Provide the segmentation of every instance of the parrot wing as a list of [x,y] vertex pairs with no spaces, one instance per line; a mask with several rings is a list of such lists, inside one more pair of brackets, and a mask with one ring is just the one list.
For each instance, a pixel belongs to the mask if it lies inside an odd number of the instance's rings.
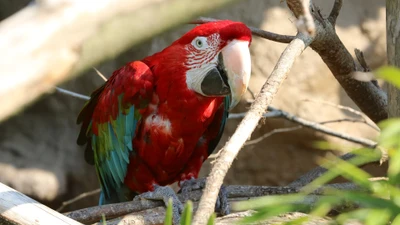
[[81,130],[77,142],[81,145],[87,143],[85,154],[85,159],[90,163],[95,164],[96,170],[106,199],[110,197],[114,192],[122,189],[129,162],[129,154],[136,154],[131,143],[142,117],[141,112],[146,109],[148,104],[152,98],[154,88],[153,83],[153,74],[147,65],[139,61],[135,61],[114,72],[110,79],[101,87],[95,91],[78,116],[77,124],[82,123]]

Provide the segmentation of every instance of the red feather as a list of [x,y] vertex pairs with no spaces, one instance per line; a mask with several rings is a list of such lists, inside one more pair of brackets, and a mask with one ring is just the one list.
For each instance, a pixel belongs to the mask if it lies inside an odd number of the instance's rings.
[[196,27],[164,50],[140,61],[133,62],[114,72],[106,84],[84,108],[78,120],[83,122],[82,131],[88,126],[88,115],[91,115],[92,122],[92,131],[94,135],[98,135],[97,124],[105,123],[117,117],[119,112],[118,97],[124,93],[122,103],[126,107],[133,105],[140,109],[141,119],[138,123],[132,143],[134,151],[130,156],[128,168],[124,182],[130,189],[136,192],[152,191],[154,184],[165,185],[193,177],[197,178],[199,171],[204,160],[209,156],[209,143],[219,135],[224,113],[223,97],[205,97],[196,93],[188,88],[186,82],[186,58],[190,51],[186,47],[196,36],[208,36],[218,31],[221,39],[219,49],[224,48],[228,41],[234,39],[251,41],[251,32],[244,24],[230,21],[220,21]]

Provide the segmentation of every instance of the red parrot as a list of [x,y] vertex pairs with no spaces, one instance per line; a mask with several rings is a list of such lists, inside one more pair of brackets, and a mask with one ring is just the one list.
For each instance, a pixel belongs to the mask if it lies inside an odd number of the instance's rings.
[[77,119],[78,124],[82,123],[78,141],[79,146],[86,144],[85,159],[94,165],[101,185],[100,205],[131,200],[133,196],[143,193],[144,198],[165,200],[173,194],[162,186],[179,181],[182,185],[185,181],[197,178],[202,164],[216,147],[222,135],[229,110],[235,106],[247,89],[251,71],[251,62],[249,48],[251,41],[251,30],[243,23],[225,20],[198,25],[162,51],[138,61],[131,62],[114,72],[105,84],[92,93],[91,98],[84,106]]

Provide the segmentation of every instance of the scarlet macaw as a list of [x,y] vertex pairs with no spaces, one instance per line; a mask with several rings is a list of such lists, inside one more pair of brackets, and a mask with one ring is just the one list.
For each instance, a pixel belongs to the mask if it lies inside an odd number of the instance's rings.
[[249,48],[251,41],[251,31],[241,22],[226,21],[211,22],[197,26],[162,51],[138,61],[131,62],[114,72],[108,81],[101,87],[92,93],[91,97],[78,116],[77,123],[82,125],[77,144],[87,144],[85,155],[87,161],[95,165],[102,192],[99,204],[113,203],[131,200],[135,194],[143,193],[144,198],[165,200],[169,197],[178,198],[163,186],[176,182],[184,185],[185,181],[197,178],[202,164],[216,147],[222,135],[229,110],[236,106],[247,88],[251,71],[251,62]]

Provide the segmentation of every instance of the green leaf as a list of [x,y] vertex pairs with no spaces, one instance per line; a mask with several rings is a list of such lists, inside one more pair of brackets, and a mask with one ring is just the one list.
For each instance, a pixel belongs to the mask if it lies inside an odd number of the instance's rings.
[[291,212],[296,211],[306,211],[306,209],[310,209],[308,205],[293,204],[287,203],[283,203],[285,204],[277,205],[272,205],[264,207],[260,209],[255,213],[248,217],[243,218],[240,222],[240,224],[247,224],[262,221],[271,217],[279,215],[283,213]]
[[400,225],[400,215],[397,215],[391,223],[391,225]]
[[309,214],[312,215],[321,217],[325,216],[331,211],[333,207],[343,202],[343,199],[339,197],[335,196],[324,196],[319,199],[314,208]]
[[364,207],[383,209],[385,209],[389,210],[392,214],[396,214],[396,215],[400,213],[400,207],[394,203],[394,202],[389,199],[384,199],[377,197],[370,195],[372,194],[352,191],[341,191],[340,194],[344,199],[352,201],[357,203]]
[[168,204],[166,211],[166,216],[164,221],[164,225],[172,225],[173,214],[173,210],[172,199],[169,199]]
[[[363,165],[370,162],[374,162],[379,159],[381,158],[381,153],[377,151],[369,149],[364,148],[353,152],[358,155],[348,160],[347,163],[358,166],[359,165]],[[324,173],[324,174],[308,184],[302,188],[302,193],[306,194],[310,194],[316,190],[321,186],[329,182],[338,176],[341,175],[342,170],[328,170],[328,171]],[[327,159],[329,160],[324,159],[326,163],[321,165],[321,166],[326,168],[330,168],[334,166],[335,165],[330,162],[332,159]]]
[[400,140],[396,137],[399,137],[400,131],[400,119],[396,118],[391,118],[393,119],[388,119],[379,123],[379,125],[382,129],[381,133],[379,137],[379,144],[384,147],[387,148],[394,148],[399,146]]
[[385,80],[392,84],[398,88],[400,88],[400,71],[398,68],[390,66],[386,66],[382,67],[376,71],[376,75],[380,78]]
[[278,195],[261,197],[254,199],[246,201],[244,201],[233,204],[233,209],[236,211],[242,211],[252,209],[261,209],[265,207],[275,206],[287,204],[292,204],[300,202],[305,197],[297,194],[289,194],[287,195]]
[[382,128],[381,134],[379,138],[380,145],[388,149],[388,153],[390,157],[388,172],[389,182],[392,184],[400,184],[400,137],[399,139],[400,133],[400,119],[389,119],[384,121],[379,124]]
[[192,216],[193,208],[193,204],[189,199],[185,205],[184,210],[181,216],[181,219],[180,224],[183,225],[191,225]]
[[357,220],[361,222],[365,221],[366,218],[370,210],[371,209],[358,209],[350,212],[344,213],[341,214],[337,216],[336,221],[340,222],[338,223],[341,224],[346,224],[344,223],[350,220]]
[[[335,174],[339,174],[357,184],[362,187],[367,188],[365,189],[370,189],[371,183],[368,179],[372,176],[368,174],[368,173],[354,165],[348,162],[336,157],[334,159],[332,156],[332,159],[324,159],[324,164],[327,165],[331,172],[332,171],[337,173]],[[357,156],[355,157],[359,157],[361,156]]]
[[302,216],[302,217],[294,219],[290,221],[288,221],[282,224],[285,225],[300,225],[305,223],[310,220],[310,217],[306,216]]
[[215,225],[215,221],[216,215],[214,212],[210,217],[207,223],[207,225]]
[[305,216],[295,219],[292,220],[284,223],[284,225],[300,225],[304,224],[311,219],[307,216]]
[[333,150],[341,152],[346,153],[354,149],[349,147],[341,145],[326,141],[313,141],[311,146],[319,150],[331,151]]
[[367,216],[365,221],[365,225],[386,225],[390,221],[391,215],[390,211],[383,209],[372,209],[374,210],[370,210]]
[[[391,156],[389,163],[388,174],[389,182],[392,184],[396,185],[400,184],[400,151],[398,150],[390,150],[392,151]],[[400,139],[399,137],[396,138]]]
[[102,224],[104,225],[108,224],[106,222],[106,219],[105,214],[102,214]]

